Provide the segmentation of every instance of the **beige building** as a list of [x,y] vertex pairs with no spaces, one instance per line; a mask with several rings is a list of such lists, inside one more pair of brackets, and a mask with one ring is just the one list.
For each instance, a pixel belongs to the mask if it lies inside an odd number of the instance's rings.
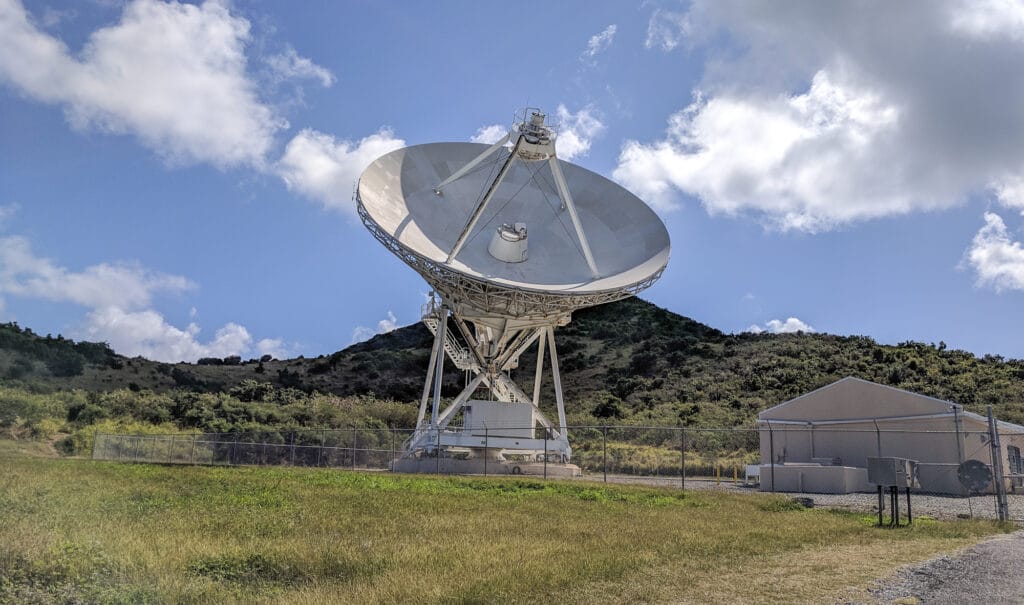
[[[901,457],[919,461],[920,491],[956,495],[967,495],[957,475],[959,465],[966,460],[979,460],[992,467],[987,417],[963,410],[962,405],[850,377],[831,384],[761,412],[758,416],[761,462],[761,490],[821,493],[844,493],[875,490],[875,486],[867,484],[867,457]],[[1024,426],[998,421],[1002,462],[1008,490],[1022,491]]]

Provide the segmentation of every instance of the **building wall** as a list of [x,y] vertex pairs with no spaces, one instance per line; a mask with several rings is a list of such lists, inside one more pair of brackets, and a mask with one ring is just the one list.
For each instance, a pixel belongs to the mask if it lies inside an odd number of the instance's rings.
[[[770,464],[773,458],[776,464],[807,464],[819,459],[833,459],[841,466],[866,468],[868,457],[898,457],[916,460],[920,463],[919,476],[922,491],[959,495],[967,495],[957,476],[959,463],[972,458],[991,465],[991,453],[987,424],[973,418],[950,415],[946,417],[855,422],[813,426],[762,422],[760,429],[761,464]],[[1001,451],[1004,473],[1011,474],[1015,471],[1008,454],[1008,446],[1017,447],[1024,455],[1024,434],[1000,431]],[[1004,480],[1008,490],[1024,493],[1024,478]],[[780,487],[790,483],[778,480]]]

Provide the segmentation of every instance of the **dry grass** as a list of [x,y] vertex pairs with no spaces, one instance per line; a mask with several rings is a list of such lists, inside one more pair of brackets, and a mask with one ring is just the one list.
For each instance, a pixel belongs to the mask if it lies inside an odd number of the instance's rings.
[[897,564],[966,544],[1000,529],[984,522],[922,522],[898,531],[874,529],[869,518],[792,507],[784,498],[527,480],[442,478],[302,469],[168,467],[29,458],[0,446],[0,601],[211,602],[284,601],[306,603],[442,602],[446,603],[609,602],[815,602],[864,584]]

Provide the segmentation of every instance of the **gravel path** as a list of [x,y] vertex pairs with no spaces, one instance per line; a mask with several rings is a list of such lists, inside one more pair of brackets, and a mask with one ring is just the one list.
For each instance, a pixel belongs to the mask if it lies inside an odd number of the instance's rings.
[[[912,512],[915,517],[926,516],[937,519],[950,520],[961,518],[997,519],[995,496],[989,495],[967,497],[943,496],[911,493]],[[811,500],[814,507],[827,508],[864,512],[877,513],[877,493],[829,494],[803,493],[779,493],[784,496]],[[755,486],[744,486],[742,482],[735,484],[730,480],[719,483],[713,480],[687,478],[685,489],[727,491],[737,493],[763,493]],[[615,483],[680,487],[680,479],[667,477],[646,477],[608,474],[608,482]],[[1024,521],[1024,494],[1009,494],[1007,498],[1010,518],[1017,521]],[[899,502],[901,519],[906,520],[906,496],[901,493]],[[603,479],[601,475],[587,475],[586,480],[599,481]],[[884,505],[888,508],[889,498],[887,492],[884,497]]]
[[1000,535],[958,552],[940,556],[920,564],[903,567],[892,577],[878,582],[869,591],[871,604],[912,604],[957,605],[965,603],[1014,604],[1024,603],[1024,574],[1019,573],[1019,562],[1024,553],[1024,531]]

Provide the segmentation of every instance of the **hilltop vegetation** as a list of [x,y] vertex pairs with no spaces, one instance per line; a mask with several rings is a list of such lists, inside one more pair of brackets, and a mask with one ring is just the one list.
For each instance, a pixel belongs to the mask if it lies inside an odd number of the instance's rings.
[[[577,312],[569,325],[556,331],[570,424],[616,423],[698,427],[751,426],[758,411],[850,375],[960,403],[979,413],[990,403],[1002,419],[1024,424],[1024,361],[947,349],[945,345],[908,342],[896,346],[880,345],[868,337],[819,334],[727,334],[635,298]],[[42,337],[11,323],[0,325],[0,429],[44,437],[61,431],[74,433],[100,422],[140,422],[182,430],[217,432],[271,428],[374,426],[407,427],[413,423],[432,337],[422,323],[405,327],[325,356],[287,360],[226,358],[171,364],[120,356],[103,343],[76,342],[59,337]],[[534,373],[535,350],[525,352],[512,376],[528,387]],[[445,376],[443,394],[453,397],[465,382],[461,372],[449,370]]]

